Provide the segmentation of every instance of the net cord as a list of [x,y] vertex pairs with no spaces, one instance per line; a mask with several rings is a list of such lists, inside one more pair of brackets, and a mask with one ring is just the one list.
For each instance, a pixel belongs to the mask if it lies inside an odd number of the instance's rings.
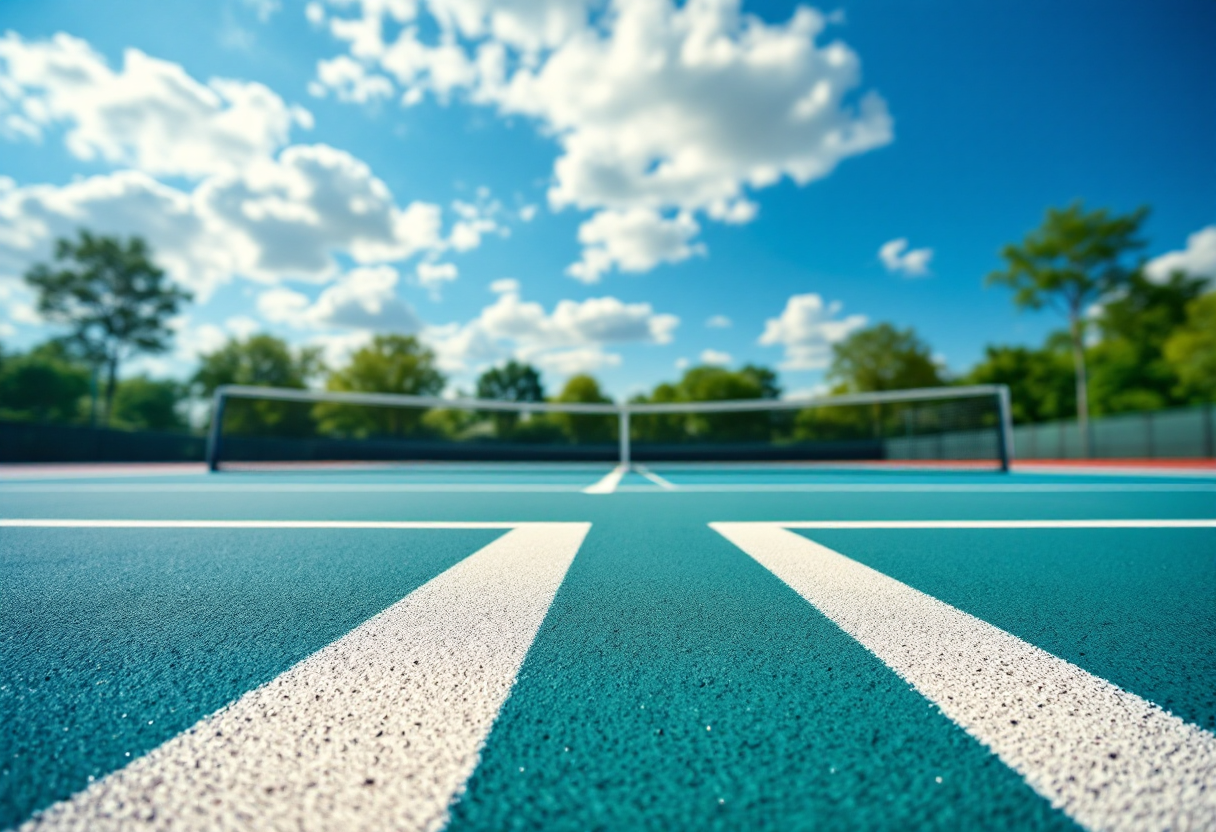
[[238,398],[304,402],[352,404],[526,413],[560,413],[616,415],[620,422],[619,464],[628,466],[631,461],[629,427],[631,414],[721,413],[805,409],[820,406],[848,406],[948,399],[995,397],[999,414],[997,434],[1001,471],[1009,471],[1013,458],[1013,438],[1010,391],[1006,385],[978,385],[930,388],[784,399],[757,399],[722,401],[659,403],[608,403],[532,402],[469,398],[448,398],[399,394],[340,392],[239,385],[221,385],[215,389],[206,456],[209,470],[218,471],[221,458],[222,423],[227,399]]

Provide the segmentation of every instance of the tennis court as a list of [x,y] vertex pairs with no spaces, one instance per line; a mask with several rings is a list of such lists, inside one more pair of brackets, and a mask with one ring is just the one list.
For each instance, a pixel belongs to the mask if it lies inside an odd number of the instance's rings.
[[653,465],[414,464],[333,467],[265,466],[216,474],[185,468],[62,474],[39,470],[0,482],[2,577],[3,826],[68,828],[442,828],[981,828],[1200,829],[1216,825],[1216,481],[1208,475],[1062,474],[879,466]]

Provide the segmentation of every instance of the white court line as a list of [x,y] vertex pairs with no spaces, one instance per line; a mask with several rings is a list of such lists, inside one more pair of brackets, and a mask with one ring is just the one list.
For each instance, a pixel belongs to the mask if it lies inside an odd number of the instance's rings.
[[[771,493],[794,492],[832,493],[1089,493],[1216,492],[1216,483],[1148,483],[1136,484],[1114,483],[1052,483],[1030,484],[1000,483],[953,483],[945,484],[921,483],[820,483],[690,484],[676,484],[676,491],[690,493]],[[652,491],[646,486],[622,486],[619,491]]]
[[0,485],[0,494],[13,493],[192,493],[376,493],[440,493],[555,492],[574,493],[583,490],[579,484],[443,483],[332,483],[241,483],[214,482],[204,483],[128,484],[123,483],[103,484],[74,484]]
[[644,465],[635,464],[633,469],[644,477],[662,488],[666,490],[678,490],[676,486],[668,480],[652,471]]
[[590,523],[526,523],[519,526],[435,578],[351,632],[133,763],[28,822],[23,829],[359,829],[434,830],[445,824],[450,803],[475,768],[483,744]]
[[936,705],[949,718],[1023,776],[1032,788],[1084,827],[1093,830],[1216,829],[1216,737],[1145,700],[974,617],[774,523],[710,523],[713,528],[777,576]]
[[317,521],[295,520],[141,520],[0,518],[0,527],[31,528],[190,528],[213,529],[393,529],[397,530],[424,529],[512,529],[534,524],[519,522],[472,521],[468,522],[434,521],[351,521],[333,520]]
[[885,521],[784,521],[768,524],[790,529],[1024,529],[1118,529],[1151,528],[1216,528],[1216,519],[1084,519],[1080,520],[931,520],[925,521],[907,520]]
[[588,494],[610,494],[615,492],[621,480],[628,471],[628,466],[623,464],[617,466],[599,481],[583,489],[581,493]]

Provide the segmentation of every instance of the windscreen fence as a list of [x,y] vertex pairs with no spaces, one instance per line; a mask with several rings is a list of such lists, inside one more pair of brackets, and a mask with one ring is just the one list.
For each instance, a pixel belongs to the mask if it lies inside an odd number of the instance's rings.
[[1000,386],[940,388],[795,400],[754,399],[745,401],[592,403],[518,402],[227,386],[216,391],[207,457],[212,469],[235,463],[450,461],[481,462],[533,461],[646,462],[953,461],[1007,468],[1010,454],[1007,388]]

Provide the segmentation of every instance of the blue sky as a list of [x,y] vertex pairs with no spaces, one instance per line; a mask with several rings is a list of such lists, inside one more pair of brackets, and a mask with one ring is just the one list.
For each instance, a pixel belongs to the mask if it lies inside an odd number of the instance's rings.
[[976,361],[986,343],[1036,342],[1058,324],[1048,315],[1016,314],[1005,292],[981,285],[1001,246],[1036,226],[1045,208],[1077,199],[1121,211],[1151,205],[1149,256],[1202,272],[1216,269],[1216,10],[1210,2],[849,2],[818,8],[790,3],[536,0],[353,0],[349,2],[44,2],[4,4],[0,70],[0,339],[20,348],[47,336],[18,277],[30,263],[46,258],[52,238],[81,225],[147,236],[173,276],[200,296],[181,321],[174,353],[133,363],[130,370],[184,376],[198,355],[231,335],[266,329],[298,343],[320,343],[335,364],[373,331],[417,332],[437,350],[455,385],[464,387],[484,366],[515,356],[538,363],[552,388],[571,372],[592,371],[618,396],[676,377],[684,361],[756,362],[780,367],[788,391],[820,385],[831,344],[868,321],[913,326],[956,372]]

